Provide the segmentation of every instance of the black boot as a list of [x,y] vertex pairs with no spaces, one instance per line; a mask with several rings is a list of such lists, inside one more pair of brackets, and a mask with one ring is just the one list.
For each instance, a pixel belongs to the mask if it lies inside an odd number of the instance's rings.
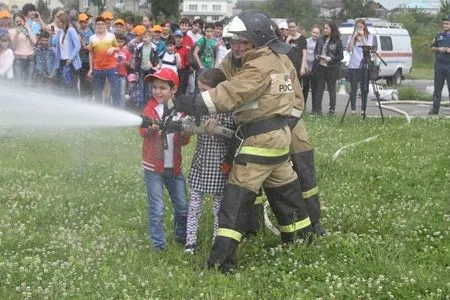
[[307,210],[312,223],[315,224],[317,223],[317,232],[315,229],[314,232],[319,236],[325,235],[325,231],[320,223],[320,204],[316,182],[315,170],[314,163],[314,154],[313,150],[303,152],[299,152],[291,155],[291,159],[293,164],[294,170],[296,171],[301,186],[303,198],[305,199]]
[[312,231],[311,223],[307,213],[306,204],[302,197],[300,188],[300,184],[298,180],[294,180],[288,184],[274,188],[265,188],[265,192],[270,204],[272,210],[280,226],[281,238],[283,243],[290,243],[294,241],[295,237],[295,232],[299,230]]
[[224,192],[224,197],[219,212],[219,227],[208,261],[208,267],[218,267],[220,271],[225,272],[236,268],[236,261],[235,252],[242,237],[242,234],[248,226],[247,221],[248,212],[252,209],[256,197],[256,193],[243,187],[232,184],[226,184]]

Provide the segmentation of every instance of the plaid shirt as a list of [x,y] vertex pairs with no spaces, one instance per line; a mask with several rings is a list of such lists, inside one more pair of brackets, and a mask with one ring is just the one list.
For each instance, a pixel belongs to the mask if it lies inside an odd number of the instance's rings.
[[35,69],[36,75],[41,76],[48,77],[52,77],[56,74],[53,70],[52,72],[52,66],[54,62],[56,55],[55,49],[51,48],[43,49],[39,47],[38,47],[36,48],[35,49]]
[[[214,195],[223,193],[223,190],[228,176],[222,172],[221,165],[228,150],[228,142],[225,138],[218,136],[212,136],[207,134],[203,134],[197,136],[197,143],[192,161],[189,177],[189,183],[190,189],[199,192],[209,193]],[[235,129],[234,119],[231,113],[221,113],[216,116],[218,120],[218,126],[222,126],[231,129]],[[212,116],[202,116],[200,121],[204,122]]]

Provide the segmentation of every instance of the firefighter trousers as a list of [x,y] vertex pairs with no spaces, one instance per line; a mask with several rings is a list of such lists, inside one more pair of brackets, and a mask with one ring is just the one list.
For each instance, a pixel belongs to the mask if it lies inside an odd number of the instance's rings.
[[269,203],[280,226],[283,242],[291,242],[296,231],[312,227],[306,209],[306,202],[297,200],[301,194],[300,183],[288,160],[277,164],[266,164],[248,163],[244,165],[238,164],[233,165],[224,193],[224,198],[219,211],[219,228],[208,261],[209,267],[218,266],[223,272],[233,268],[236,262],[235,253],[243,234],[248,227],[248,211],[252,209],[255,199],[260,187],[264,185],[265,190],[271,194]]

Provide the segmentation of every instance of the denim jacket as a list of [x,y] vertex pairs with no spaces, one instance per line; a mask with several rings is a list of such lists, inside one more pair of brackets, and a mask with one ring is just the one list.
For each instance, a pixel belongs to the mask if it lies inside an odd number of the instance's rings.
[[[81,67],[81,60],[79,54],[81,47],[80,38],[77,32],[73,27],[69,27],[66,36],[65,41],[69,43],[69,51],[71,54],[71,58],[72,64],[75,70],[79,70]],[[60,36],[65,33],[61,29],[55,36],[54,40],[56,43],[56,58],[53,65],[53,71],[59,68],[61,58],[60,43],[59,44]]]
[[35,71],[37,75],[42,76],[48,77],[52,77],[55,75],[55,71],[53,68],[54,63],[56,55],[55,49],[50,47],[46,49],[43,49],[39,47],[35,47]]

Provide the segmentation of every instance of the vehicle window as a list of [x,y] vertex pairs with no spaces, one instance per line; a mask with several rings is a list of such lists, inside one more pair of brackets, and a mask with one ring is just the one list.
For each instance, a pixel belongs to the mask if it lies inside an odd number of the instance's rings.
[[380,36],[380,40],[381,48],[382,51],[392,51],[393,49],[392,40],[390,36]]
[[373,45],[372,45],[374,50],[378,50],[378,40],[377,36],[373,36]]

